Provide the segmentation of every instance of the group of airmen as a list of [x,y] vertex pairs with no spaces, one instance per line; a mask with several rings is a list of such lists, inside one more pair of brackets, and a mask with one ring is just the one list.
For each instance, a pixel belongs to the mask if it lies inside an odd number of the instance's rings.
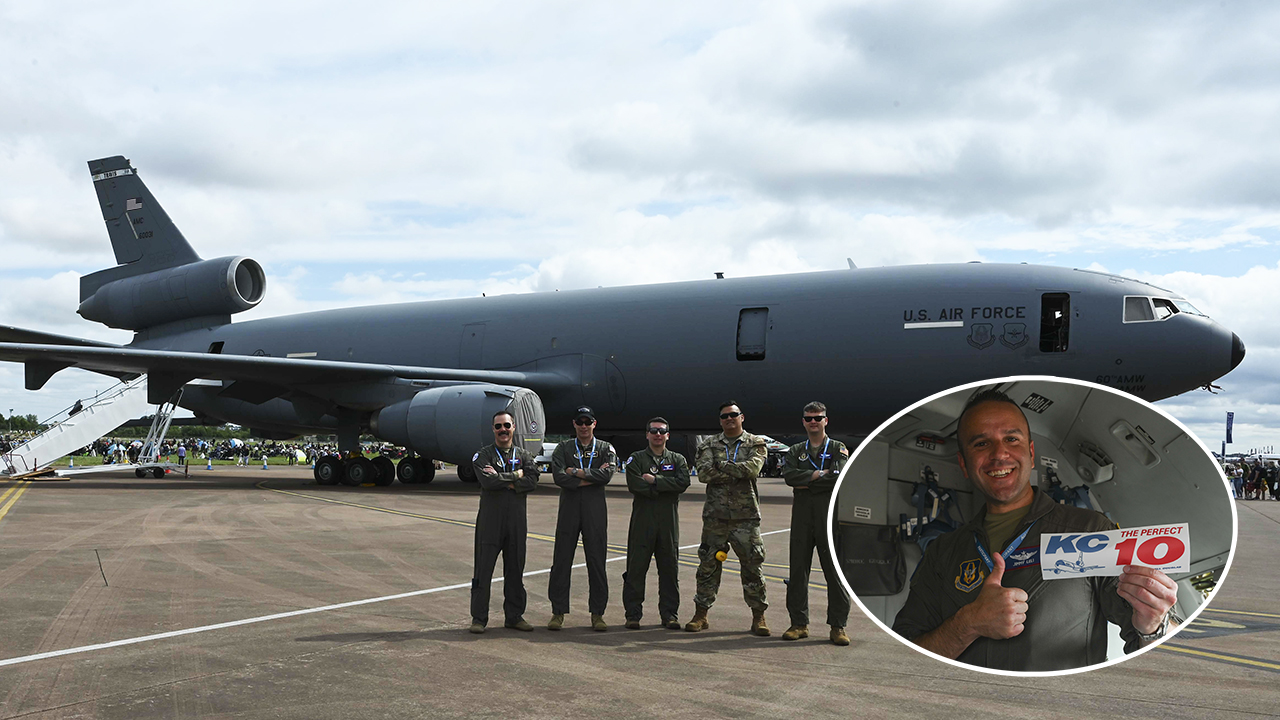
[[[548,592],[552,614],[546,628],[560,631],[570,610],[570,578],[579,537],[584,549],[589,586],[588,605],[593,630],[609,630],[604,618],[609,592],[606,576],[607,520],[604,488],[620,469],[633,496],[622,596],[627,629],[640,629],[650,559],[655,559],[659,578],[658,611],[661,627],[697,632],[710,629],[708,615],[719,590],[722,564],[731,548],[739,560],[744,598],[754,614],[749,632],[760,637],[771,635],[764,615],[768,606],[762,568],[766,555],[760,532],[759,496],[756,482],[768,456],[764,438],[744,432],[745,417],[737,402],[728,400],[719,407],[721,433],[702,442],[694,455],[698,481],[707,485],[696,579],[695,614],[683,627],[679,621],[679,498],[692,482],[685,457],[667,448],[671,427],[663,417],[650,418],[645,427],[648,446],[619,462],[612,444],[595,438],[596,418],[590,406],[577,408],[573,438],[557,445],[549,464],[560,498]],[[507,411],[493,415],[494,442],[473,455],[473,466],[482,491],[475,532],[475,561],[471,597],[472,633],[484,633],[488,622],[492,576],[500,552],[504,563],[504,627],[530,632],[534,628],[524,617],[528,599],[523,582],[527,531],[526,496],[537,487],[539,474],[534,455],[514,443],[514,419]],[[850,456],[846,445],[826,435],[826,407],[818,401],[804,406],[802,422],[808,439],[789,448],[784,464],[784,480],[793,490],[787,606],[791,622],[782,639],[795,640],[809,637],[808,584],[813,553],[816,548],[828,590],[827,620],[831,642],[843,646],[850,644],[845,629],[851,602],[838,579],[826,539],[827,510],[837,478]]]

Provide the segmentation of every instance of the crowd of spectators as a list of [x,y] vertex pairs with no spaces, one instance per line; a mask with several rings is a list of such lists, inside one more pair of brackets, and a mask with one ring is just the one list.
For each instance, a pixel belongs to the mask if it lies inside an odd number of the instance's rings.
[[1223,468],[1231,485],[1233,496],[1238,499],[1247,500],[1280,500],[1280,468],[1275,460],[1244,460],[1229,463]]
[[[159,447],[156,457],[157,462],[204,463],[211,460],[232,461],[239,465],[255,465],[263,462],[264,458],[290,465],[311,464],[320,456],[337,454],[337,447],[331,443],[293,441],[225,439],[207,440],[200,438],[165,439]],[[135,463],[147,455],[143,440],[137,439],[104,437],[73,454],[101,459],[101,464]],[[383,454],[395,460],[405,455],[405,449],[385,443],[362,443],[362,452],[373,455]]]

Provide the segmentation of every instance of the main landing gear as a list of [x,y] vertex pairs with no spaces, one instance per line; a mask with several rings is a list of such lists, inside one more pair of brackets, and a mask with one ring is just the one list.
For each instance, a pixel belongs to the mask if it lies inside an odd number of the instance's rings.
[[380,486],[390,486],[397,478],[404,484],[422,484],[431,482],[435,474],[434,464],[430,459],[414,456],[403,458],[398,465],[388,457],[381,455],[369,459],[358,453],[349,453],[346,457],[335,455],[323,456],[317,460],[313,472],[314,477],[318,485],[335,485],[339,483],[354,487],[369,484]]

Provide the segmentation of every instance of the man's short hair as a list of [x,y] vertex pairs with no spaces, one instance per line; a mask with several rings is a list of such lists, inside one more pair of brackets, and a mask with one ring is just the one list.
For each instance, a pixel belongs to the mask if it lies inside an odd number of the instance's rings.
[[500,410],[494,414],[492,419],[496,421],[496,418],[502,415],[506,415],[511,417],[514,424],[514,415],[508,410]]
[[645,426],[646,432],[654,423],[660,423],[667,426],[668,429],[670,429],[670,423],[664,418],[660,416],[657,416],[652,418],[647,421]]
[[738,407],[741,412],[741,407],[736,400],[729,400],[720,404],[719,410],[723,411],[724,409],[731,406]]
[[957,420],[957,441],[959,441],[959,433],[963,418],[970,410],[978,405],[989,402],[1001,402],[1010,404],[1018,410],[1029,430],[1029,423],[1024,412],[1017,402],[1001,391],[995,388],[990,388],[976,394],[968,401]]
[[804,406],[803,411],[805,413],[821,413],[825,414],[828,408],[821,402],[817,401],[813,401]]

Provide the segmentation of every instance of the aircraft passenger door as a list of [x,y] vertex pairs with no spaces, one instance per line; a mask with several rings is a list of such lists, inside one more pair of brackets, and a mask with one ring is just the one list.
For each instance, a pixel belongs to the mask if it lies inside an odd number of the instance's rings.
[[475,323],[464,326],[460,344],[459,367],[479,369],[483,367],[483,346],[486,323]]
[[1041,299],[1040,349],[1041,353],[1063,353],[1069,350],[1071,305],[1069,292],[1043,293]]
[[766,338],[769,325],[768,308],[748,308],[740,311],[738,323],[736,356],[739,361],[761,361],[765,359],[766,351]]

